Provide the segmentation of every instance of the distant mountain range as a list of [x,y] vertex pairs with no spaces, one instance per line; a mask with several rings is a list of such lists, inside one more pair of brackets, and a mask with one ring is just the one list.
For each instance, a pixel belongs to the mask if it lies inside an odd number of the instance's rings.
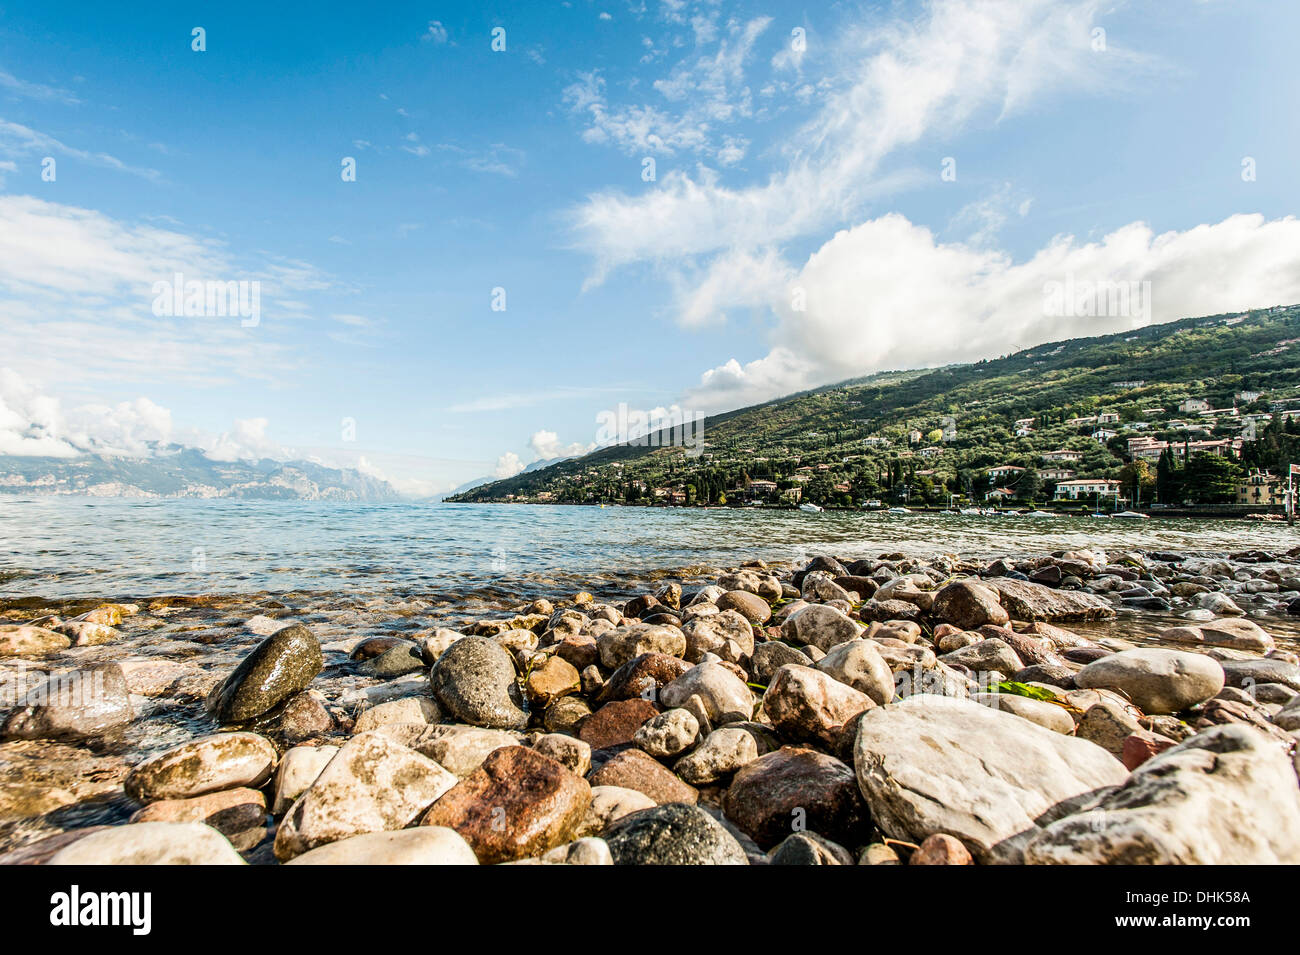
[[390,484],[352,469],[336,469],[305,461],[278,462],[267,458],[254,463],[212,461],[199,450],[172,445],[158,448],[149,457],[127,458],[86,454],[75,457],[0,457],[0,493],[28,495],[68,495],[137,498],[228,498],[274,500],[380,502],[400,500],[399,494]]

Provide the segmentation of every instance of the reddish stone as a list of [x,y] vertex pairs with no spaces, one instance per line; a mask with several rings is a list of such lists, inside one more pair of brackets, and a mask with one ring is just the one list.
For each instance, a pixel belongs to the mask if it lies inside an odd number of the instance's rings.
[[1147,730],[1140,730],[1124,738],[1121,759],[1126,768],[1131,771],[1135,769],[1151,758],[1176,744],[1173,740]]
[[660,706],[648,700],[636,698],[607,703],[581,722],[577,736],[595,750],[618,746],[631,742],[637,729],[660,712]]
[[587,813],[591,800],[590,784],[553,759],[526,747],[512,746],[493,750],[482,766],[445,793],[427,811],[420,824],[453,828],[471,845],[481,864],[491,864],[538,856],[570,840]]
[[696,789],[683,781],[650,756],[638,749],[627,749],[615,755],[587,776],[591,786],[616,786],[639,791],[661,805],[674,802],[694,804],[698,801],[699,795]]
[[595,638],[587,635],[573,635],[563,640],[559,645],[556,651],[556,655],[570,664],[580,672],[589,666],[599,662],[599,654]]

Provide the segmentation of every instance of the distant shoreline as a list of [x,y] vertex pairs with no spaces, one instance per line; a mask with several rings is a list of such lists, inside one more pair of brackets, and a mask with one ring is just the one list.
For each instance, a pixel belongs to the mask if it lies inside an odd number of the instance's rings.
[[[1154,519],[1173,518],[1267,520],[1274,523],[1286,521],[1281,506],[1265,505],[1206,505],[1191,507],[1146,508],[1128,509],[1129,514],[1135,512]],[[520,505],[570,507],[613,507],[655,510],[707,510],[781,512],[801,512],[796,506],[756,504],[750,505],[708,504],[704,505],[648,504],[617,502],[525,501],[466,501],[447,498],[440,503],[513,506]],[[1028,510],[987,508],[992,513],[977,515],[960,513],[944,507],[921,505],[904,505],[911,514],[981,517],[995,516],[1000,517],[1028,516]],[[1113,513],[1043,507],[1035,508],[1053,517],[1094,518],[1099,516],[1109,518]],[[889,514],[891,508],[865,508],[828,505],[821,509],[829,513],[868,514]]]

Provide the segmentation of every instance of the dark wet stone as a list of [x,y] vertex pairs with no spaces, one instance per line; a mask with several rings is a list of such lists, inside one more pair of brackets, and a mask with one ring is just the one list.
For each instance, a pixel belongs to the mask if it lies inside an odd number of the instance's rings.
[[266,713],[285,700],[307,687],[323,668],[320,645],[314,634],[304,625],[295,623],[281,629],[267,637],[245,658],[232,674],[209,695],[207,705],[221,723],[244,722]]
[[845,590],[858,595],[860,600],[866,600],[871,598],[879,588],[879,583],[871,577],[848,575],[833,578],[833,582]]
[[659,626],[680,626],[681,621],[679,617],[672,613],[664,612],[656,612],[640,618],[642,622],[648,625]]
[[528,716],[521,707],[515,667],[509,652],[497,642],[484,637],[470,636],[457,641],[443,653],[433,667],[430,678],[434,694],[440,704],[458,721],[481,727],[520,730],[527,726]]
[[878,600],[873,597],[859,608],[859,616],[864,622],[898,620],[919,620],[921,613],[919,607],[906,601],[895,599]]
[[385,679],[389,679],[423,670],[426,666],[420,648],[412,642],[400,641],[380,654],[361,663],[358,667],[358,672],[364,675]]
[[813,832],[799,832],[787,837],[769,853],[769,862],[773,865],[851,865],[855,864],[853,857],[845,848]]
[[638,656],[619,666],[611,675],[600,692],[595,702],[601,704],[617,700],[636,698],[657,699],[659,690],[675,680],[691,668],[691,664],[679,658],[662,653],[650,652]]
[[820,555],[813,558],[803,570],[804,575],[817,571],[823,571],[828,573],[833,577],[850,575],[846,567],[836,558],[824,555]]
[[378,656],[396,646],[412,642],[402,638],[393,636],[379,636],[363,640],[355,646],[349,658],[358,661],[367,660]]
[[1127,607],[1148,611],[1167,611],[1171,609],[1170,603],[1163,598],[1152,596],[1139,596],[1135,597],[1123,597],[1121,603]]
[[607,830],[604,836],[616,865],[746,865],[748,861],[741,845],[722,824],[697,807],[679,804],[669,804],[634,812],[620,818]]
[[723,808],[728,818],[763,847],[771,847],[795,831],[815,831],[844,844],[858,844],[866,834],[869,812],[861,794],[853,768],[838,759],[803,747],[785,747],[749,763],[737,773],[723,799]]
[[1041,568],[1030,574],[1028,579],[1032,582],[1052,587],[1059,586],[1063,578],[1063,573],[1059,566],[1052,564]]
[[640,618],[649,613],[661,612],[660,608],[667,610],[667,606],[660,603],[659,599],[651,595],[641,595],[626,602],[621,610],[625,617]]

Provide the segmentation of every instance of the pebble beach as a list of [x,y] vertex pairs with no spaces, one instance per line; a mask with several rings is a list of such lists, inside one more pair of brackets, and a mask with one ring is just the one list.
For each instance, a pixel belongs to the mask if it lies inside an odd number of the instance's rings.
[[616,584],[464,606],[411,594],[381,597],[296,591],[117,599],[0,597],[0,864],[857,864],[862,865],[1300,863],[1300,795],[1295,747],[1300,730],[1300,549],[1213,554],[1091,548],[1020,557],[828,553],[794,565],[753,560],[617,589]]

